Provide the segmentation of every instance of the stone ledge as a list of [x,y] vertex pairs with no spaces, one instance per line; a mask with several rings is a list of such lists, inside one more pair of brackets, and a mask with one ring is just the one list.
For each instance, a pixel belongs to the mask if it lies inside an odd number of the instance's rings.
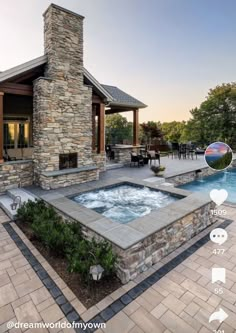
[[65,169],[53,171],[48,171],[42,172],[42,175],[46,177],[53,177],[66,175],[70,174],[74,174],[82,172],[90,171],[95,170],[99,169],[98,168],[97,166],[83,166],[85,167],[73,168],[69,169]]
[[24,159],[22,160],[8,161],[9,162],[0,163],[0,166],[9,165],[20,164],[24,164],[31,163],[34,161],[31,159]]

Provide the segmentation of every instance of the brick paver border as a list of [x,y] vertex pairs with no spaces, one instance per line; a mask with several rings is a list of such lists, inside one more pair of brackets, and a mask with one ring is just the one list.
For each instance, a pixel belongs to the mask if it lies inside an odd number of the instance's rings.
[[[159,280],[185,260],[209,241],[209,233],[208,233],[192,245],[165,264],[155,272],[124,294],[90,320],[87,322],[92,323],[105,323],[121,311],[125,307],[152,286]],[[37,275],[48,290],[70,323],[75,322],[79,322],[83,323],[83,321],[78,313],[66,298],[61,290],[52,279],[47,272],[13,228],[9,222],[4,222],[3,226],[29,263]],[[216,227],[226,229],[233,221],[228,219]],[[85,330],[75,329],[79,333],[83,332],[92,333],[97,329],[89,329]]]
[[[53,280],[28,247],[13,228],[9,222],[6,222],[2,224],[23,255],[29,263],[35,272],[49,292],[60,308],[66,317],[68,321],[72,324],[74,322],[79,322],[83,323],[82,319],[78,313],[64,295],[62,291]],[[88,333],[91,331],[75,328],[76,332],[81,333]]]

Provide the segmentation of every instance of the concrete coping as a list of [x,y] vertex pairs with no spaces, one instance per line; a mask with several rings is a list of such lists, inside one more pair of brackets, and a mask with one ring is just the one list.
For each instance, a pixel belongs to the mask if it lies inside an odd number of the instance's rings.
[[[122,250],[126,250],[138,243],[142,241],[149,236],[158,232],[165,228],[169,227],[175,222],[190,214],[211,202],[209,195],[194,193],[175,188],[144,185],[154,190],[159,190],[181,198],[165,207],[153,211],[147,215],[136,219],[126,224],[121,224],[113,221],[92,210],[85,207],[66,197],[59,193],[49,193],[41,197],[44,200],[65,215],[82,224],[84,227],[89,229],[117,246]],[[90,191],[98,190],[100,188],[104,188],[124,184],[125,182],[117,179],[117,182],[112,181],[110,185],[101,186],[101,185],[96,188],[90,189]],[[132,180],[126,182],[128,184],[145,186],[139,183]]]
[[31,159],[25,159],[23,160],[8,161],[6,162],[0,163],[0,166],[9,165],[20,164],[24,164],[31,163],[34,161]]
[[[223,171],[224,170],[215,170],[209,167],[205,161],[203,161],[202,164],[197,167],[195,166],[191,167],[188,169],[183,171],[175,172],[168,174],[165,177],[166,180],[176,177],[183,175],[184,175],[188,174],[192,172],[197,172],[195,171],[200,170],[211,169],[213,174],[219,173]],[[234,154],[231,165],[227,168],[235,168],[236,157]]]
[[[168,182],[168,179],[183,175],[184,175],[201,170],[201,171],[207,169],[209,169],[209,166],[204,166],[206,165],[201,166],[201,165],[198,167],[194,166],[184,171],[176,172],[171,173],[166,175],[165,178]],[[213,173],[214,171],[213,169],[212,169]],[[216,171],[215,172],[219,172],[220,171]]]
[[64,169],[60,170],[52,171],[46,171],[42,172],[42,175],[46,177],[53,177],[65,175],[70,174],[75,174],[77,173],[89,171],[96,170],[98,169],[98,167],[94,165],[90,165],[92,166],[85,166],[77,168]]

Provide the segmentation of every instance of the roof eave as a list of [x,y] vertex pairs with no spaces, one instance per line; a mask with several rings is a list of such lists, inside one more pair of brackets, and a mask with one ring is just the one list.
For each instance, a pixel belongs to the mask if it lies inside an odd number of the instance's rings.
[[93,85],[97,88],[102,95],[106,98],[107,102],[113,102],[114,100],[113,98],[102,86],[92,75],[92,73],[91,75],[85,67],[84,70],[84,74],[85,76],[92,84]]
[[112,102],[108,105],[110,106],[117,107],[122,107],[134,109],[140,109],[145,108],[148,106],[142,103],[143,104],[134,104],[120,103]]
[[0,74],[0,82],[3,82],[9,79],[26,72],[39,66],[46,64],[47,60],[47,59],[46,55],[42,55],[44,56],[39,57],[27,62],[4,71],[1,73]]

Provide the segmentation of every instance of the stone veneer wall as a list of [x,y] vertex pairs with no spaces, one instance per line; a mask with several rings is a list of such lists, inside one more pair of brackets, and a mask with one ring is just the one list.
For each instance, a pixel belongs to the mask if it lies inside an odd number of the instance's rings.
[[0,194],[2,194],[8,190],[14,188],[20,187],[29,186],[33,184],[33,161],[15,161],[11,162],[7,162],[2,164],[0,164]]
[[[59,154],[70,153],[78,153],[78,167],[89,166],[94,165],[92,150],[92,88],[88,87],[83,84],[83,17],[61,8],[55,5],[50,5],[44,15],[45,23],[45,52],[48,58],[47,66],[45,74],[45,78],[39,78],[34,83],[34,111],[33,115],[34,129],[34,146],[35,180],[36,184],[41,185],[45,184],[45,179],[42,173],[49,171],[55,171],[59,170]],[[80,176],[78,180],[73,175],[67,175],[66,180],[73,184],[81,182]],[[52,177],[50,182],[54,187],[61,184],[61,177]],[[83,176],[83,181],[94,180],[93,172],[88,172]]]
[[[211,214],[210,210],[215,208],[215,204],[210,202],[198,209],[158,231],[145,238],[140,242],[125,250],[112,243],[113,250],[118,256],[117,275],[124,284],[136,278],[141,273],[145,271],[153,265],[172,252],[203,230],[217,221],[216,217]],[[80,224],[82,232],[87,239],[92,240],[92,238],[99,240],[106,240],[105,238],[81,224]],[[54,207],[59,214],[66,220],[71,220],[79,222],[69,217]]]
[[98,168],[101,171],[106,171],[106,153],[104,152],[105,153],[96,154],[98,153],[93,153],[93,159],[94,163]]
[[[87,180],[93,181],[98,180],[98,171],[96,168],[95,170],[81,171],[77,173],[66,174],[55,176],[46,176],[42,174],[40,178],[40,183],[42,188],[46,190],[55,189],[63,187],[71,186],[71,185],[83,183],[89,181]],[[55,180],[56,177],[56,182]]]
[[113,247],[119,257],[118,272],[118,276],[121,280],[123,284],[136,278],[141,273],[146,270],[186,242],[199,233],[204,229],[215,222],[216,218],[212,216],[210,210],[215,207],[215,203],[209,203],[196,210],[159,231],[147,237],[141,242],[138,243],[126,250],[120,249],[116,246]]
[[208,167],[203,167],[205,168],[200,168],[198,169],[202,171],[198,173],[196,173],[196,170],[188,172],[173,176],[165,178],[166,182],[172,183],[177,186],[199,179],[202,177],[210,176],[211,175],[216,173],[218,171],[215,171],[212,169]]
[[139,153],[141,146],[126,146],[128,147],[122,146],[124,147],[120,146],[120,148],[117,144],[117,146],[112,147],[112,151],[113,149],[115,154],[115,160],[113,160],[117,163],[130,164],[131,159],[130,152],[134,152]]
[[[114,252],[118,254],[118,259],[117,276],[121,279],[122,283],[126,283],[131,280],[135,279],[139,274],[145,271],[153,265],[172,252],[184,243],[189,240],[207,227],[215,222],[216,218],[211,215],[210,210],[215,207],[214,203],[210,203],[205,205],[201,208],[195,211],[157,232],[147,237],[142,241],[125,250],[121,249],[117,245],[112,244]],[[88,238],[97,237],[99,240],[103,238],[83,226],[82,229],[84,233]]]
[[[185,184],[192,181],[199,179],[202,177],[204,177],[209,176],[222,171],[216,171],[212,169],[209,167],[203,167],[205,168],[200,168],[198,169],[202,171],[198,173],[196,173],[196,170],[169,177],[167,177],[165,178],[166,182],[168,182],[172,183],[177,186],[180,185]],[[228,168],[235,168],[236,166],[236,159],[234,161],[233,159],[231,166]]]

